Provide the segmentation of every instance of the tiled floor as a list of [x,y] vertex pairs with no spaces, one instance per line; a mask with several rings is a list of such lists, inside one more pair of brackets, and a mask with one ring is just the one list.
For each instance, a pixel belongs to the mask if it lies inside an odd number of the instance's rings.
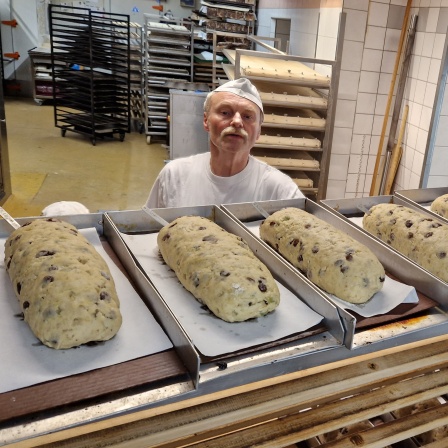
[[53,106],[46,104],[39,106],[32,99],[14,98],[6,98],[5,103],[7,132],[12,194],[2,206],[14,217],[38,216],[43,208],[50,203],[63,200],[80,202],[86,205],[91,212],[106,210],[127,210],[140,208],[146,200],[154,180],[168,156],[168,151],[159,143],[146,144],[146,135],[135,132],[126,135],[124,141],[108,138],[97,141],[96,146],[92,145],[88,137],[69,131],[63,138],[60,129],[54,126]]

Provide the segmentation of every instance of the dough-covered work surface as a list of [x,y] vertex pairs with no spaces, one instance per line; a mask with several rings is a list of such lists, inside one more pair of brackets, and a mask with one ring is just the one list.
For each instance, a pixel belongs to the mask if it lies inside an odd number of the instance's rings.
[[290,291],[278,283],[280,291],[280,305],[269,315],[256,319],[244,322],[228,323],[216,317],[206,310],[202,306],[179,282],[174,272],[162,261],[157,244],[157,233],[137,235],[120,234],[123,239],[170,309],[179,321],[198,350],[204,356],[213,357],[248,349],[255,346],[276,341],[307,330],[320,323],[323,318],[312,310]]
[[6,238],[0,238],[0,255],[1,259],[0,280],[0,338],[3,342],[0,346],[0,357],[3,366],[0,370],[0,393],[26,387],[124,362],[170,349],[172,344],[151,313],[125,276],[104,249],[95,228],[79,230],[94,246],[106,261],[115,281],[123,319],[123,323],[117,335],[109,341],[95,345],[88,345],[66,350],[56,350],[45,346],[38,341],[26,323],[20,318],[21,310],[13,291],[12,285],[4,266],[4,245]]

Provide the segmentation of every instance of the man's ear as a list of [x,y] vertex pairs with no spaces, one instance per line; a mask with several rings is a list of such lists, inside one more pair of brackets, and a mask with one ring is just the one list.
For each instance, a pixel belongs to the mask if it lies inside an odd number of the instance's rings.
[[204,128],[208,133],[209,129],[208,124],[207,114],[208,113],[204,112],[203,117],[203,124]]

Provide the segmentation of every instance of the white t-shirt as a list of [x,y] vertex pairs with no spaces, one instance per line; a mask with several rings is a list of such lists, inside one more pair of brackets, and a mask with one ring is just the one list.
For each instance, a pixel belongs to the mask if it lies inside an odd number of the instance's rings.
[[212,173],[210,167],[210,153],[208,152],[170,161],[160,172],[152,188],[146,204],[147,208],[156,208],[227,204],[245,202],[299,198],[303,198],[304,196],[290,177],[278,170],[251,156],[247,165],[244,170],[234,176],[226,177],[217,176]]

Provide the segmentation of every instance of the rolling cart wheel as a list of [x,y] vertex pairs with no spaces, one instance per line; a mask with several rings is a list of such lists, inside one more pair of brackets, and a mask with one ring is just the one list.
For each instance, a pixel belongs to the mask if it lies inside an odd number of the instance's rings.
[[147,136],[146,139],[147,144],[149,145],[151,142],[151,136]]
[[93,136],[91,139],[91,142],[94,147],[96,144],[96,140]]
[[65,137],[66,133],[66,129],[61,129],[61,136],[64,137]]
[[119,138],[121,142],[123,142],[125,138],[125,134],[123,133],[121,133]]

